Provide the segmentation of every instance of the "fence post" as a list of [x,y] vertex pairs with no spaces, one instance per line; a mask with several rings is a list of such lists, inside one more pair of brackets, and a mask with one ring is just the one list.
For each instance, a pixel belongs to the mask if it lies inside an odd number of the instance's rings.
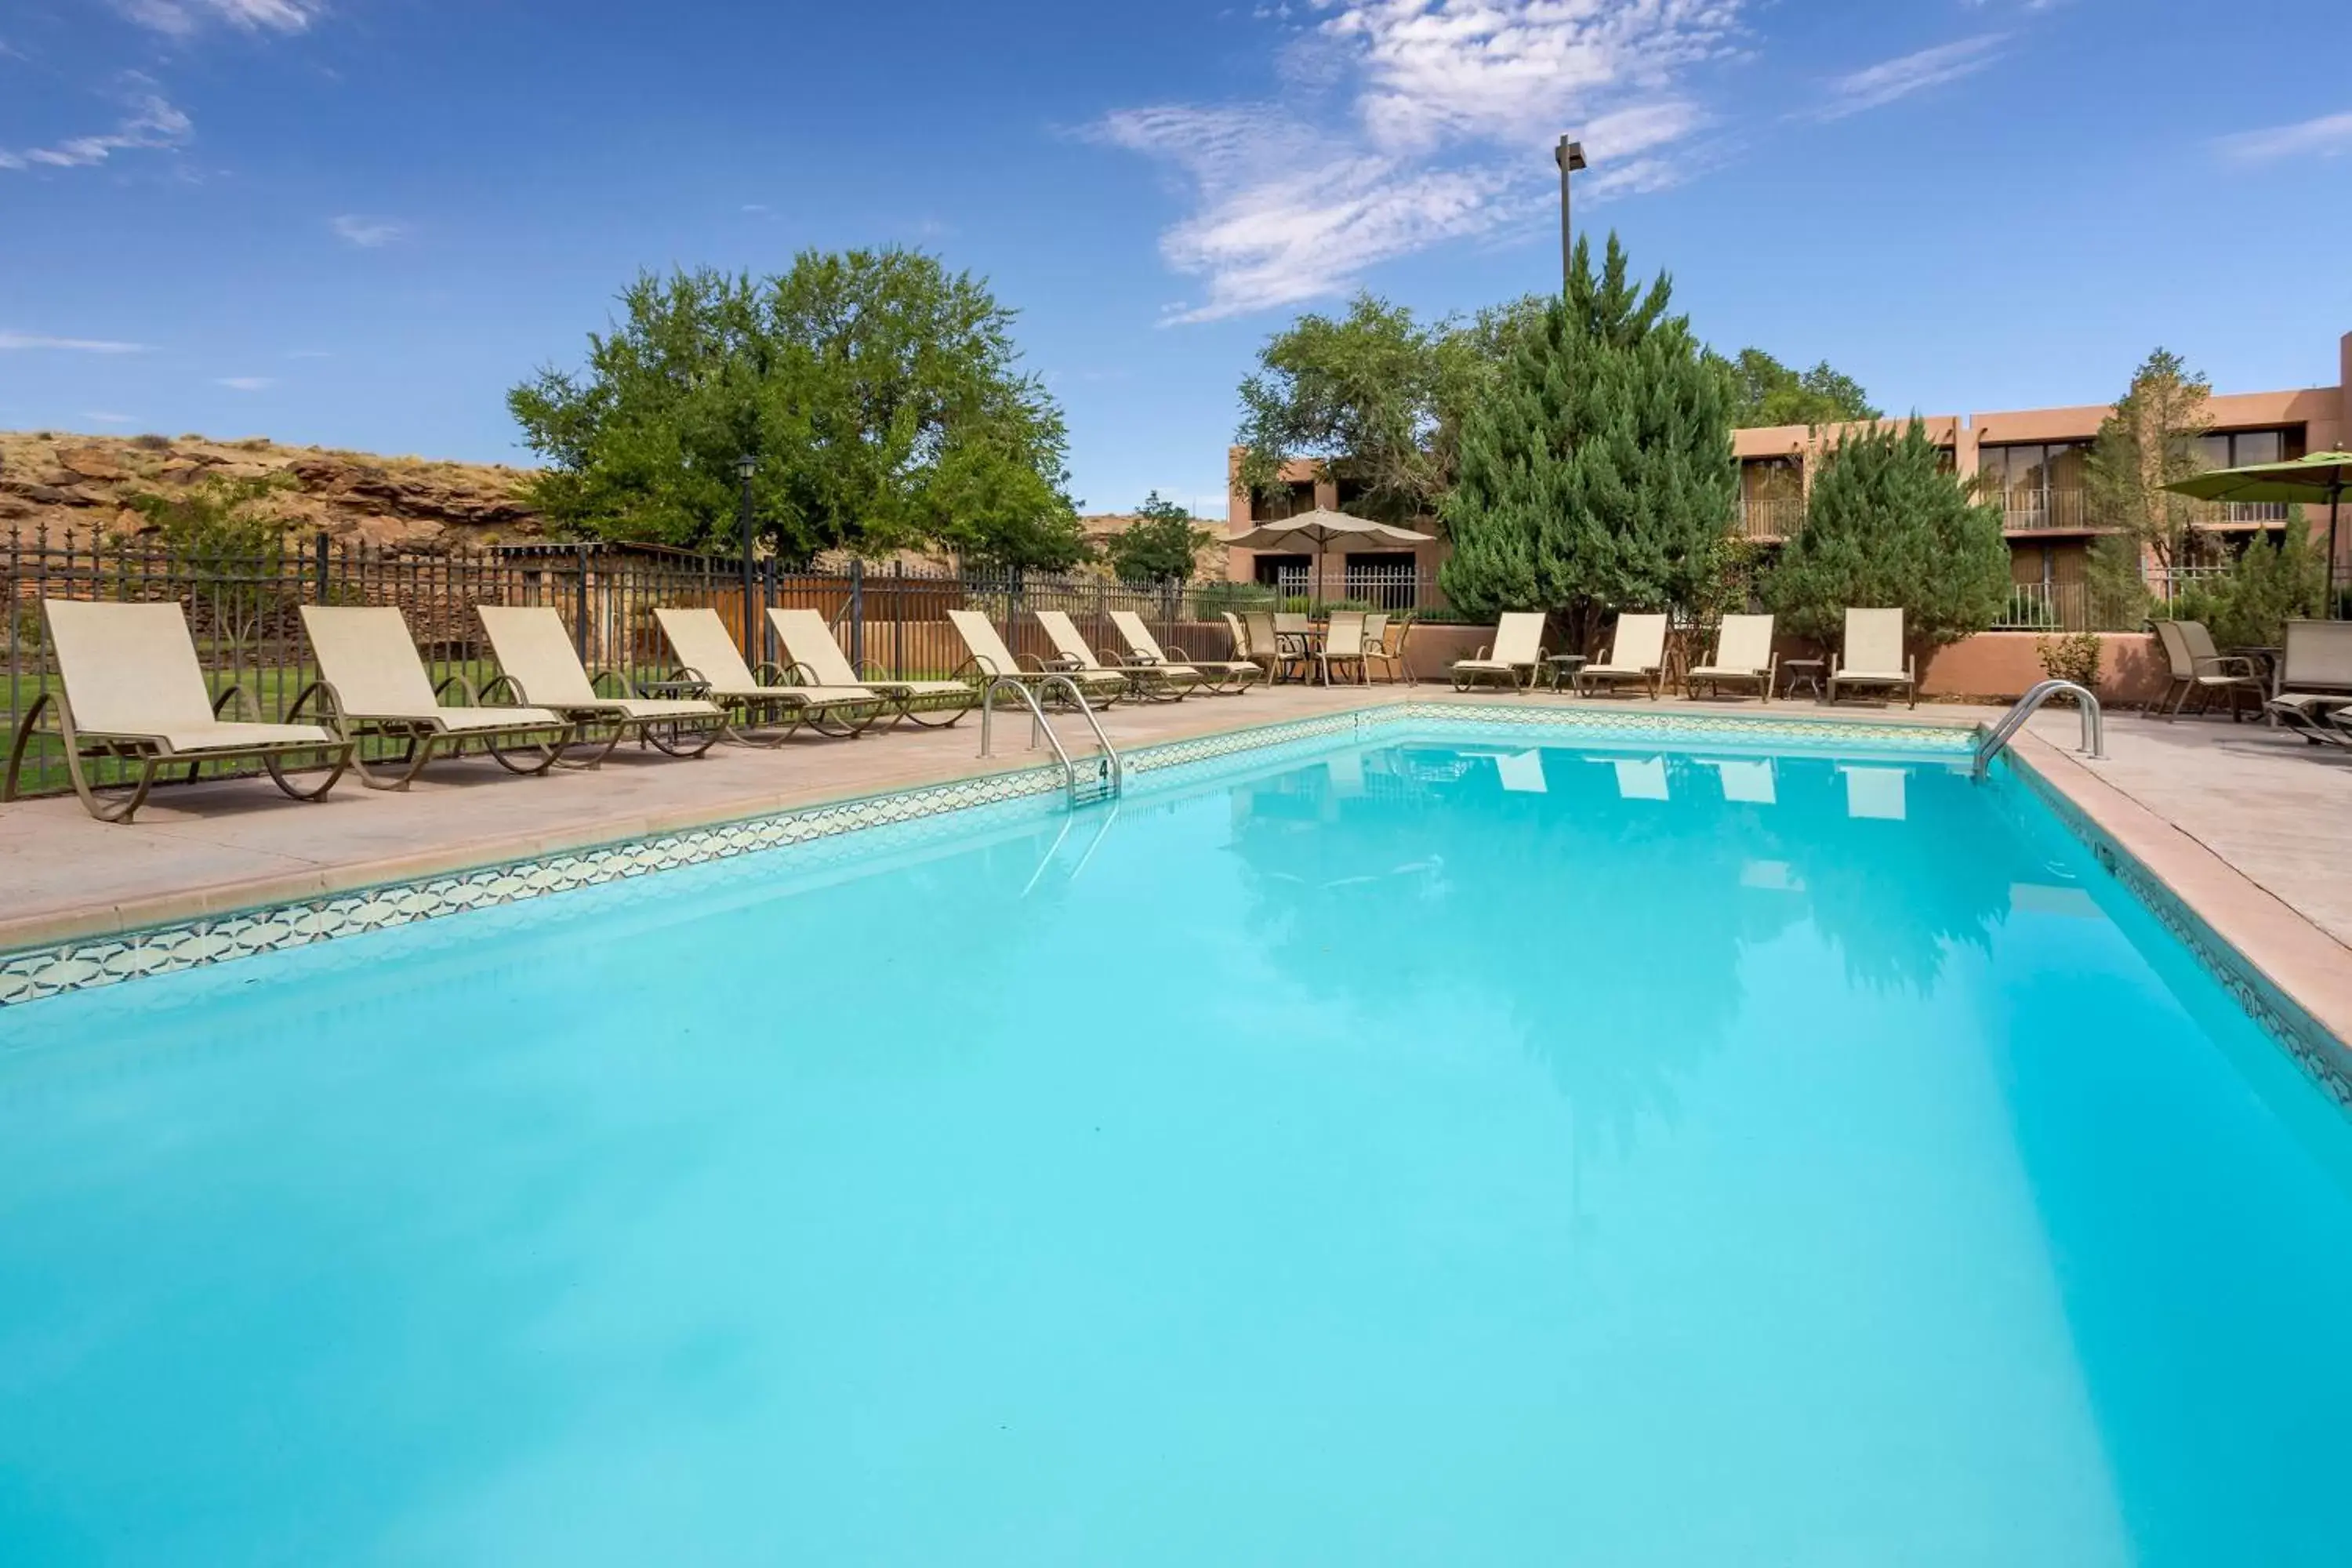
[[849,617],[851,631],[850,658],[853,668],[862,670],[864,667],[864,563],[862,558],[853,557],[849,564]]
[[587,543],[582,541],[576,547],[575,621],[574,632],[575,652],[584,665],[588,662],[587,641],[588,612],[588,569],[589,554]]
[[329,563],[330,542],[328,533],[322,530],[316,533],[314,541],[314,602],[320,605],[328,605]]
[[761,558],[761,564],[759,636],[755,645],[768,662],[781,663],[780,649],[773,647],[774,633],[767,613],[777,602],[777,558],[772,554]]
[[902,558],[894,562],[892,603],[893,614],[893,656],[892,679],[902,680],[906,679],[904,639],[907,610],[904,587],[905,563]]

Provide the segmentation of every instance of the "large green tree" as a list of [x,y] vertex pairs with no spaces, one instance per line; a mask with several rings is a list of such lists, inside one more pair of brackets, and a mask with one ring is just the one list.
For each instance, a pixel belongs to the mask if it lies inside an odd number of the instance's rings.
[[1106,542],[1106,552],[1116,574],[1124,582],[1141,584],[1188,581],[1193,574],[1198,555],[1216,537],[1212,530],[1201,526],[1187,506],[1162,499],[1155,489],[1138,509],[1134,521]]
[[1760,594],[1789,631],[1832,641],[1842,634],[1843,613],[1848,607],[1902,607],[1907,634],[1916,644],[1940,645],[1990,626],[2006,606],[2011,582],[2000,509],[1975,501],[1916,416],[1899,428],[1874,427],[1849,432],[1829,449],[1811,488],[1804,523],[1762,581]]
[[2101,602],[2126,619],[2135,619],[2147,601],[2143,567],[2167,572],[2193,563],[2200,539],[2195,530],[2199,502],[2164,488],[2205,468],[2200,438],[2210,431],[2210,383],[2170,352],[2158,347],[2136,369],[2126,392],[2102,422],[2084,466],[2084,500],[2088,520],[2107,531],[2094,542],[2089,559],[2091,582]]
[[1308,312],[1264,344],[1257,367],[1239,386],[1243,414],[1235,442],[1244,449],[1235,488],[1242,493],[1274,491],[1286,462],[1311,461],[1318,477],[1347,487],[1350,511],[1397,523],[1432,515],[1453,479],[1460,419],[1465,407],[1489,385],[1512,344],[1541,315],[1545,302],[1533,297],[1485,310],[1467,322],[1453,316],[1425,324],[1409,310],[1361,292],[1339,317]]
[[508,403],[530,446],[548,461],[534,499],[559,523],[587,533],[698,548],[731,548],[737,527],[738,458],[755,457],[754,523],[779,557],[798,562],[830,547],[875,553],[907,545],[939,545],[989,564],[1065,566],[1086,551],[1066,486],[1066,434],[1060,410],[1036,377],[1024,371],[1011,333],[1014,317],[980,280],[915,251],[803,252],[782,274],[763,278],[702,270],[641,275],[620,295],[620,315],[606,332],[592,334],[583,371],[545,370],[510,392]]
[[1879,419],[1882,416],[1858,382],[1822,361],[1802,372],[1787,365],[1761,349],[1749,347],[1727,359],[1710,354],[1729,379],[1732,390],[1733,423],[1737,428],[1801,425],[1812,426]]
[[1709,604],[1727,565],[1737,488],[1726,382],[1692,335],[1685,318],[1669,314],[1671,282],[1663,272],[1645,288],[1630,279],[1627,258],[1614,234],[1597,274],[1587,242],[1578,242],[1566,293],[1516,338],[1498,374],[1464,416],[1457,480],[1441,513],[1454,546],[1441,578],[1454,605],[1481,617],[1507,609],[1540,609],[1562,614],[1581,637],[1601,612]]

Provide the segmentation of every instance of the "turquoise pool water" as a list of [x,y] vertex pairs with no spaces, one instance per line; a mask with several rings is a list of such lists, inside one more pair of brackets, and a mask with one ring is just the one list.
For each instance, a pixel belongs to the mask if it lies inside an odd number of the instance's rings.
[[2352,1458],[2352,1128],[2013,780],[1977,787],[1937,763],[1537,749],[1507,740],[1349,749],[1069,819],[1021,808],[858,865],[835,846],[749,858],[9,1009],[0,1026],[0,1563],[581,1563],[2320,1564],[2352,1559],[2343,1479]]

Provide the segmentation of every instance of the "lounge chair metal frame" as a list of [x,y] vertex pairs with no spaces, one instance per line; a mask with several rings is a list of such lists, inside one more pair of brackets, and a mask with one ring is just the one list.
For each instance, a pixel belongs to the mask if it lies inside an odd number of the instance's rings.
[[[317,616],[390,616],[398,626],[399,651],[413,661],[420,682],[426,673],[398,609],[359,609],[305,605],[300,609],[321,676],[301,689],[288,709],[289,721],[297,721],[307,708],[315,710],[319,722],[352,745],[352,765],[364,787],[404,792],[428,763],[439,757],[462,755],[467,742],[478,742],[500,766],[519,775],[536,776],[550,772],[577,727],[546,711],[517,710],[511,724],[498,726],[462,724],[453,728],[446,720],[412,710],[369,712],[345,700],[341,689],[326,674],[329,664],[344,656],[323,646]],[[455,672],[429,689],[435,705],[454,688],[466,699],[460,713],[480,713],[485,707],[468,677]],[[400,754],[387,762],[370,763],[363,742],[379,738],[402,742]]]
[[[1777,679],[1778,656],[1771,648],[1773,616],[1725,615],[1717,629],[1716,658],[1710,662],[1690,668],[1683,674],[1685,693],[1696,700],[1703,684],[1712,695],[1721,697],[1725,684],[1755,683],[1760,701],[1768,706]],[[1760,666],[1730,661],[1741,654],[1753,660],[1759,644],[1766,661]]]
[[1191,658],[1180,646],[1171,653],[1159,642],[1136,611],[1118,610],[1108,612],[1112,626],[1129,647],[1130,661],[1139,666],[1189,669],[1196,676],[1195,689],[1206,695],[1241,695],[1264,676],[1263,668],[1251,659],[1202,660]]
[[[978,609],[948,610],[948,622],[965,645],[969,657],[966,663],[975,670],[982,684],[997,678],[1009,678],[1028,686],[1042,698],[1060,699],[1051,681],[1054,677],[1063,677],[1071,688],[1087,698],[1089,703],[1107,710],[1129,692],[1126,675],[1112,669],[1094,672],[1055,668],[1034,656],[1017,655],[1004,644],[992,621]],[[975,640],[984,632],[987,647],[979,646]]]
[[1084,678],[1116,673],[1126,680],[1129,693],[1139,701],[1178,701],[1203,687],[1208,678],[1192,667],[1127,658],[1116,663],[1104,663],[1066,611],[1053,609],[1032,610],[1033,616],[1059,652],[1057,673]]
[[[888,704],[893,726],[904,721],[924,728],[952,728],[977,706],[982,688],[977,679],[952,679],[946,680],[902,680],[887,675],[875,660],[866,659],[862,669],[853,667],[819,611],[771,606],[766,615],[779,642],[794,661],[790,668],[808,673],[815,685],[833,688],[854,683],[873,691]],[[817,644],[804,639],[821,637],[834,652],[829,660]],[[960,696],[963,700],[954,707],[936,706],[940,700]],[[979,672],[977,663],[968,658],[961,668]],[[813,626],[794,619],[805,615]],[[795,637],[794,631],[805,628],[803,637]],[[918,701],[931,705],[916,708]]]
[[[38,695],[16,728],[0,788],[0,802],[16,799],[24,753],[36,734],[55,734],[62,743],[68,777],[75,793],[91,816],[107,823],[130,823],[170,767],[186,764],[185,784],[196,783],[204,763],[258,760],[278,789],[294,801],[313,802],[324,799],[352,763],[355,747],[319,728],[320,739],[299,738],[179,750],[166,738],[134,731],[85,730],[74,711],[69,687]],[[210,710],[215,721],[234,702],[241,723],[264,724],[257,700],[239,683],[211,698]],[[331,758],[325,779],[310,788],[296,784],[284,767],[289,757],[322,755]],[[137,764],[138,776],[126,784],[104,784],[91,778],[88,764],[109,760]],[[42,602],[53,647],[58,642],[53,605],[60,601]],[[186,636],[184,615],[174,602],[169,605]],[[44,715],[53,715],[54,729],[43,725]],[[193,637],[188,638],[188,656],[194,661]]]
[[[1389,683],[1414,684],[1411,669],[1403,658],[1413,623],[1410,615],[1377,614],[1368,618],[1364,651],[1369,679],[1369,663],[1376,661],[1386,667]],[[1395,638],[1392,646],[1387,638],[1392,631]]]
[[[1596,681],[1612,687],[1628,683],[1645,687],[1652,701],[1661,697],[1666,670],[1668,618],[1664,613],[1621,614],[1612,633],[1611,649],[1602,658],[1579,668],[1572,675],[1579,696],[1591,696]],[[1627,648],[1629,640],[1633,645],[1629,658]]]
[[[664,607],[655,610],[655,618],[679,660],[660,685],[663,689],[688,693],[722,710],[724,737],[731,742],[767,750],[782,745],[804,723],[820,734],[837,739],[855,739],[878,720],[887,706],[879,694],[865,688],[829,688],[807,665],[763,660],[753,666],[741,658],[716,611],[706,606]],[[707,668],[692,663],[689,655],[701,658]],[[685,644],[705,644],[698,652]]]
[[[1505,612],[1498,620],[1495,637],[1470,658],[1454,661],[1451,670],[1454,687],[1459,692],[1467,692],[1478,679],[1502,678],[1516,692],[1532,690],[1546,657],[1543,631],[1547,616],[1541,612]],[[1520,670],[1526,670],[1526,679],[1521,680]]]
[[[512,705],[542,708],[573,724],[573,741],[560,752],[555,765],[572,769],[593,769],[609,758],[623,739],[634,731],[641,745],[649,744],[673,757],[691,759],[703,757],[730,729],[729,711],[706,700],[647,700],[622,672],[601,667],[591,670],[572,648],[566,633],[563,646],[596,701],[551,700],[532,695],[522,679],[501,664],[500,673],[480,689],[481,701],[490,704],[503,691]],[[498,637],[492,626],[494,613],[541,607],[477,605],[477,612],[489,635],[494,658],[498,653]],[[698,704],[706,712],[631,713],[627,708],[634,703],[683,710]],[[621,688],[618,697],[606,697],[602,688],[608,681]],[[576,747],[589,753],[579,758],[569,754]],[[555,611],[545,607],[541,613],[553,618]]]
[[[1841,685],[1903,691],[1908,707],[1916,708],[1917,679],[1916,655],[1904,647],[1904,613],[1900,608],[1847,608],[1844,628],[1840,649],[1830,655],[1824,701],[1832,706],[1837,700]],[[1849,665],[1853,647],[1859,641],[1883,653],[1889,641],[1902,661],[1901,668],[1853,670]]]

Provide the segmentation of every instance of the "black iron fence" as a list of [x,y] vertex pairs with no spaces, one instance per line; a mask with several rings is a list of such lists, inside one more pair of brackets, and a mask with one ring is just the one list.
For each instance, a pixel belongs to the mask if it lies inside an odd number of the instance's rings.
[[[316,538],[251,554],[176,550],[152,539],[76,542],[14,531],[0,542],[1,709],[11,741],[38,697],[58,685],[40,606],[44,598],[178,603],[216,693],[242,686],[266,718],[279,719],[318,672],[299,613],[304,604],[398,607],[435,680],[460,673],[481,686],[496,672],[475,605],[548,605],[562,616],[584,664],[636,680],[667,677],[675,665],[652,612],[657,607],[710,606],[740,641],[746,605],[740,560],[606,543],[544,543],[427,552]],[[1066,610],[1106,661],[1125,650],[1110,612],[1134,611],[1164,646],[1201,658],[1227,658],[1231,644],[1222,612],[1288,606],[1276,587],[1228,582],[1133,585],[1098,575],[935,571],[858,563],[830,572],[787,572],[770,560],[756,564],[748,605],[762,658],[785,664],[764,614],[772,606],[819,610],[855,664],[900,679],[950,678],[966,667],[967,654],[946,613],[970,607],[986,612],[1015,653],[1046,658],[1055,652],[1030,611]],[[68,786],[56,741],[36,738],[25,759],[24,792],[54,793]],[[1412,610],[1435,589],[1410,575],[1363,582],[1368,607]]]

